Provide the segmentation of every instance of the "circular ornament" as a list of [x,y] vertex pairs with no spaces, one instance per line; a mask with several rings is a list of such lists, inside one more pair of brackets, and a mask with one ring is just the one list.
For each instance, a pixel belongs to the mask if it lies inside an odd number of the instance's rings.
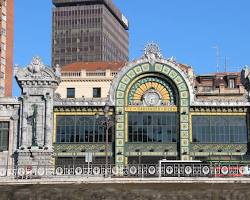
[[81,175],[83,172],[83,171],[81,167],[77,167],[75,170],[75,174],[77,175]]
[[202,172],[204,175],[208,175],[210,172],[210,168],[208,166],[204,166],[203,168],[202,166]]
[[190,166],[186,166],[185,169],[185,173],[186,175],[190,175],[192,172],[192,167]]
[[45,169],[43,168],[38,168],[37,172],[38,176],[44,176],[45,174]]
[[95,175],[99,175],[101,171],[100,167],[94,167],[93,170],[93,174]]
[[166,173],[169,175],[173,174],[173,170],[174,171],[172,166],[167,166],[166,169]]
[[148,171],[150,175],[154,175],[156,172],[156,170],[154,166],[150,166],[148,170]]
[[137,172],[137,168],[134,166],[130,167],[130,171],[129,169],[130,174],[135,175]]
[[155,106],[159,105],[160,101],[160,96],[157,92],[157,91],[154,90],[150,90],[146,92],[143,96],[144,104],[146,104],[148,106]]
[[56,175],[62,175],[63,173],[63,168],[61,167],[57,167],[56,170]]
[[221,172],[223,175],[227,175],[229,172],[229,171],[228,167],[224,166],[221,168]]

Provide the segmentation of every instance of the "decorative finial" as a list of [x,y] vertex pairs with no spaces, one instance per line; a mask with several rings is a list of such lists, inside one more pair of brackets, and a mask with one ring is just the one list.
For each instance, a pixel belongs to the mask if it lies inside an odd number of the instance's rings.
[[61,76],[61,68],[59,64],[55,64],[57,65],[53,68],[56,76],[59,77]]
[[36,56],[37,57],[33,57],[33,58],[30,65],[28,65],[28,69],[30,72],[36,74],[34,73],[39,73],[41,70],[42,69],[44,68],[44,64],[42,62],[40,57]]
[[152,65],[155,63],[155,59],[162,59],[163,57],[161,53],[161,51],[159,45],[155,44],[157,43],[152,42],[150,43],[149,43],[145,46],[144,51],[144,57],[147,58]]

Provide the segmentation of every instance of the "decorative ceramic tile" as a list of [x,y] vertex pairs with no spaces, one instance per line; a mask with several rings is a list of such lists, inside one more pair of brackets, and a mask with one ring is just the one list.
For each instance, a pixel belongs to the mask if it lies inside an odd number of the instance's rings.
[[122,130],[124,130],[124,123],[116,123],[116,129],[117,131]]
[[181,98],[188,98],[188,92],[186,91],[182,91],[181,94]]
[[142,70],[145,72],[149,71],[149,64],[143,64],[142,66]]
[[177,75],[176,71],[172,70],[171,71],[169,74],[170,78],[174,79]]
[[125,114],[124,113],[124,107],[116,107],[116,114],[121,115]]
[[130,82],[130,78],[129,77],[125,75],[122,79],[121,82],[122,82],[126,84],[128,84]]
[[189,140],[187,139],[181,139],[181,146],[184,146],[182,147],[187,146],[188,146],[189,142]]
[[181,130],[188,130],[188,127],[189,129],[188,123],[181,123]]
[[180,91],[188,90],[187,89],[187,87],[185,83],[182,83],[178,85],[179,92]]
[[155,64],[155,71],[157,71],[161,72],[163,67],[161,64]]
[[116,106],[123,106],[124,104],[124,99],[117,99],[116,102]]
[[135,73],[138,74],[142,73],[142,69],[141,66],[138,66],[134,68]]
[[119,147],[124,146],[124,140],[122,139],[116,139],[116,146],[118,147],[121,146]]
[[124,115],[118,115],[120,114],[116,115],[116,118],[117,122],[124,122]]
[[117,91],[116,96],[118,98],[124,98],[124,92],[120,91]]
[[177,76],[174,80],[174,81],[177,85],[183,82],[183,80],[181,76]]
[[116,131],[116,138],[120,138],[118,139],[124,138],[124,131]]
[[116,165],[119,165],[119,162],[122,166],[123,165],[124,159],[123,155],[116,155]]
[[186,115],[181,114],[181,118],[180,116],[181,122],[189,122],[189,117],[190,116]]
[[188,131],[181,131],[180,136],[180,137],[184,139],[188,139],[189,137]]
[[181,103],[180,101],[181,106],[188,106],[188,101],[189,103],[188,99],[181,99]]
[[125,91],[126,87],[127,86],[123,83],[120,83],[118,87],[119,90],[121,91]]
[[170,70],[171,69],[167,66],[163,66],[162,72],[167,75],[169,74]]
[[181,107],[180,109],[180,113],[183,114],[188,114],[189,112],[189,107]]
[[136,76],[135,72],[132,70],[131,70],[127,73],[127,77],[128,76],[132,79]]

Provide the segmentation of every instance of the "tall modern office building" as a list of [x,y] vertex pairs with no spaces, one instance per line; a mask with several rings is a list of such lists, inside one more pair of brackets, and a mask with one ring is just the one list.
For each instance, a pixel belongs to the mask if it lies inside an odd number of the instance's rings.
[[56,63],[62,66],[72,63],[77,62],[106,61],[128,61],[128,21],[120,11],[116,7],[111,0],[53,0],[54,7],[53,12],[53,26],[52,63],[55,67]]
[[0,38],[1,42],[0,51],[1,55],[0,60],[1,67],[0,72],[1,70],[0,79],[0,97],[7,96],[11,96],[12,94],[12,77],[13,55],[13,27],[14,5],[14,0],[1,0],[0,3],[0,11],[1,15],[0,26],[1,33]]

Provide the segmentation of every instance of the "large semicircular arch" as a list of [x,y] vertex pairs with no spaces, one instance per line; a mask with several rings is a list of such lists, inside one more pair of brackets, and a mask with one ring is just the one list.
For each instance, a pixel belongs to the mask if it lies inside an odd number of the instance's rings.
[[146,73],[150,73],[154,72],[161,73],[165,76],[166,76],[171,80],[172,80],[178,89],[179,94],[181,93],[180,92],[186,90],[183,88],[186,88],[188,92],[188,96],[189,104],[192,104],[194,101],[194,90],[191,82],[187,74],[183,71],[181,69],[177,64],[169,60],[161,59],[156,59],[154,65],[150,64],[149,60],[144,58],[127,64],[118,74],[111,84],[109,100],[111,105],[116,105],[116,99],[123,98],[124,94],[121,93],[125,92],[127,86],[132,82],[134,78]]

